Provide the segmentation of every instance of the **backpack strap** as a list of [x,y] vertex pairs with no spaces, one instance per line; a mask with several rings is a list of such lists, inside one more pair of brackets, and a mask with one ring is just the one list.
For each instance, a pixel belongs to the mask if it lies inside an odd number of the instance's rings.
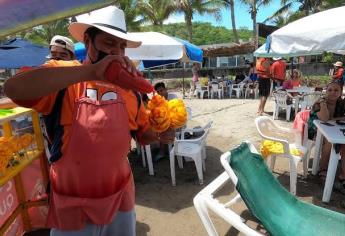
[[[142,100],[140,93],[136,91],[133,91],[133,92],[137,99],[137,112],[135,118],[136,121],[139,113],[139,111],[141,106]],[[135,139],[136,135],[136,130],[131,130],[130,133],[132,138]]]
[[49,163],[50,162],[54,162],[61,158],[62,154],[61,150],[62,144],[62,137],[64,132],[63,127],[60,123],[61,119],[61,112],[63,103],[63,99],[66,91],[66,89],[64,89],[59,91],[54,104],[52,111],[48,115],[44,115],[43,118],[47,133],[46,137],[48,141],[48,146],[50,153]]

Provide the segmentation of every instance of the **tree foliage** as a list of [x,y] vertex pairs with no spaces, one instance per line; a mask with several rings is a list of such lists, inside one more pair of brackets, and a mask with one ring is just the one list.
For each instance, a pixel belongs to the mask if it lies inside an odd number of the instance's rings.
[[[232,30],[226,28],[221,26],[212,26],[211,23],[195,22],[193,24],[193,37],[191,42],[197,45],[204,45],[211,44],[226,43],[235,42],[235,38],[233,34]],[[183,39],[188,40],[188,32],[186,28],[184,23],[176,23],[172,24],[163,25],[162,31],[158,31],[169,35]],[[237,30],[240,40],[245,41],[249,41],[252,36],[252,31],[245,28],[241,28]],[[141,31],[157,31],[157,29],[153,26],[144,26]]]

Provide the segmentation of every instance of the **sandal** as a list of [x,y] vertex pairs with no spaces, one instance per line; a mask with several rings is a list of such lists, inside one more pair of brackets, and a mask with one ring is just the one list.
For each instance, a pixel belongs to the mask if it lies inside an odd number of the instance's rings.
[[334,189],[345,195],[345,179],[339,179],[339,181],[335,182],[334,185]]

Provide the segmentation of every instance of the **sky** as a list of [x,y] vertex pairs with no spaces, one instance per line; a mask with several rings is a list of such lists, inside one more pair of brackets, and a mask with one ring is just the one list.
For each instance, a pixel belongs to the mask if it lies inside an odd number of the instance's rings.
[[[235,0],[235,12],[236,28],[245,27],[252,30],[252,22],[249,12],[248,14],[249,9],[247,5],[242,4]],[[223,26],[229,29],[231,28],[231,23],[230,12],[229,8],[222,10],[221,14],[222,16],[222,20],[218,22],[213,18],[208,15],[201,16],[199,15],[194,15],[193,21],[205,22],[209,22],[213,24],[211,25],[218,26]],[[257,19],[257,23],[262,22],[268,17],[272,15],[280,8],[280,1],[276,0],[272,0],[273,3],[268,6],[261,7],[258,12]],[[181,14],[175,15],[170,17],[165,23],[169,23],[184,22],[184,16]]]

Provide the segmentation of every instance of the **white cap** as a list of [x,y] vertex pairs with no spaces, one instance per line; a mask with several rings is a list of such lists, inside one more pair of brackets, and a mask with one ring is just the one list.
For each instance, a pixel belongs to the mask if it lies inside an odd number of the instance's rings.
[[66,37],[58,35],[56,35],[51,39],[50,46],[57,46],[68,50],[74,54],[74,44],[72,40]]

